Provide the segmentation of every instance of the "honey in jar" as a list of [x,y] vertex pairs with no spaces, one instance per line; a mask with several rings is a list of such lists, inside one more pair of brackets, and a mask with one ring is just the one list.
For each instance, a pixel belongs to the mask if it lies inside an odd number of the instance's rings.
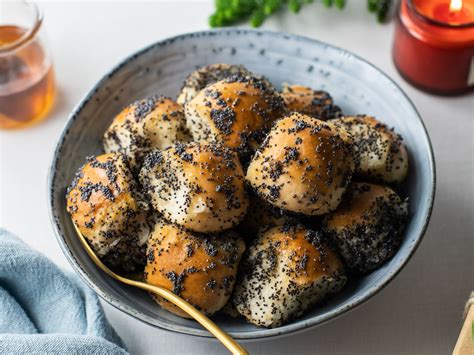
[[36,21],[31,29],[14,25],[0,24],[0,129],[19,128],[32,124],[45,118],[53,103],[55,94],[54,76],[51,59],[44,42],[39,35],[42,19],[37,12]]

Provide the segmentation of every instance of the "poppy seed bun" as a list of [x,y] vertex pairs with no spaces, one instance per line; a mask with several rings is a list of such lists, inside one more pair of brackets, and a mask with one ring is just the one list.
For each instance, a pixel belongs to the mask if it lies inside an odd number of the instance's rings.
[[407,151],[400,136],[373,117],[365,115],[358,116],[348,116],[329,121],[332,123],[345,130],[352,136],[354,141],[355,169],[355,174],[359,176],[389,183],[399,183],[404,180],[408,172],[409,161]]
[[145,244],[148,237],[149,230],[147,214],[148,206],[138,198],[132,176],[125,158],[119,154],[110,153],[94,157],[89,157],[86,163],[77,172],[74,180],[67,191],[67,209],[76,225],[87,240],[97,255],[107,264],[113,268],[128,271],[134,271],[144,265],[145,257]]
[[194,98],[199,92],[207,86],[216,82],[235,75],[244,76],[249,76],[253,74],[241,65],[219,64],[212,64],[200,68],[190,73],[186,78],[179,93],[176,101],[180,104],[183,105]]
[[202,142],[218,142],[243,154],[251,152],[257,148],[264,138],[274,120],[282,116],[284,108],[283,101],[276,92],[262,81],[253,77],[237,76],[232,76],[208,86],[197,94],[194,98],[185,105],[185,111],[187,126],[195,141]]
[[343,193],[351,178],[354,165],[348,136],[340,134],[335,127],[317,119],[297,113],[293,114],[277,121],[249,165],[246,178],[256,192],[265,200],[276,207],[289,211],[310,215],[322,215],[337,208]]
[[346,278],[342,263],[334,252],[322,243],[317,233],[302,226],[286,226],[275,227],[264,232],[252,243],[243,258],[241,268],[242,272],[235,289],[233,301],[239,313],[246,317],[248,321],[256,325],[273,328],[279,326],[300,315],[330,294],[335,293],[342,289],[346,282]]
[[[145,268],[145,282],[153,285],[162,286],[177,294],[200,310],[209,315],[213,314],[222,308],[227,302],[232,292],[240,259],[245,249],[245,243],[233,232],[225,232],[219,235],[205,235],[195,234],[180,227],[163,221],[156,224],[148,242],[147,253],[147,264]],[[182,317],[189,317],[188,315],[172,304],[153,294],[154,299],[165,309]]]
[[337,210],[326,215],[323,220],[323,229],[330,239],[336,246],[348,266],[362,272],[366,272],[377,268],[394,254],[401,242],[403,230],[408,217],[407,203],[402,201],[398,195],[388,187],[364,183],[353,183],[349,186],[343,202]]
[[340,108],[334,104],[332,97],[326,91],[317,91],[305,86],[284,84],[281,94],[287,108],[291,111],[297,112],[311,116],[321,120],[325,120],[342,116],[342,112]]
[[149,197],[154,208],[161,213],[165,219],[197,232],[217,232],[234,227],[244,218],[248,205],[248,198],[245,191],[243,171],[237,156],[234,152],[224,147],[215,145],[202,145],[195,142],[186,144],[178,143],[162,152],[154,151],[146,157],[139,177],[145,192]]
[[137,101],[128,106],[124,109],[116,116],[104,135],[103,143],[106,152],[119,152],[124,154],[128,157],[133,169],[139,167],[145,155],[153,149],[163,149],[173,144],[177,141],[184,141],[188,140],[184,115],[182,107],[170,99],[162,96],[153,96],[143,100]]

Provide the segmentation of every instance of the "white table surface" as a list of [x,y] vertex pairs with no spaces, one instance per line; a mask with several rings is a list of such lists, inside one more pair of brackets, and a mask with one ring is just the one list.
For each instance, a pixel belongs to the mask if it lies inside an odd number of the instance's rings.
[[[310,6],[300,16],[282,15],[267,22],[263,28],[307,35],[347,49],[369,60],[397,81],[414,102],[425,121],[433,143],[436,157],[438,182],[435,207],[425,238],[412,260],[396,279],[373,299],[349,314],[320,327],[289,337],[246,344],[253,354],[446,354],[451,352],[460,328],[463,305],[474,284],[474,222],[474,160],[474,95],[452,98],[435,97],[418,91],[404,82],[396,71],[390,57],[394,24],[380,25],[365,10],[365,1],[351,1],[344,12],[323,9],[320,3]],[[44,2],[45,23],[54,57],[59,90],[56,106],[47,121],[28,130],[0,132],[0,226],[9,229],[64,268],[70,268],[54,237],[47,210],[46,180],[53,148],[71,110],[105,71],[131,52],[157,40],[180,33],[207,28],[207,17],[212,9],[212,1],[171,1],[99,3]],[[223,353],[221,346],[214,341],[170,333],[151,327],[120,312],[104,302],[107,316],[133,354],[212,354]]]

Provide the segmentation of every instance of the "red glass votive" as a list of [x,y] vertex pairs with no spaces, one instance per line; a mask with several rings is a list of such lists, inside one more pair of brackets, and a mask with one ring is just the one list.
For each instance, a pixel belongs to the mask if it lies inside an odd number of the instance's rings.
[[463,8],[456,12],[449,12],[450,0],[402,0],[397,19],[393,49],[393,56],[394,62],[401,75],[412,84],[422,89],[433,93],[446,95],[463,93],[474,90],[474,0],[464,1]]

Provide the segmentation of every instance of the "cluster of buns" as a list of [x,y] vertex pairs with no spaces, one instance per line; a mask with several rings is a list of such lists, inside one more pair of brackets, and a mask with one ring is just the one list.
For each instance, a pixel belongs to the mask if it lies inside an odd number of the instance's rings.
[[[111,267],[119,271],[141,271],[146,282],[168,288],[210,316],[223,309],[232,309],[253,324],[266,327],[277,327],[299,316],[324,299],[344,288],[349,275],[363,274],[376,269],[393,256],[402,241],[402,233],[408,217],[408,205],[393,191],[408,175],[408,154],[400,136],[372,116],[345,116],[328,93],[297,85],[285,85],[279,93],[267,79],[253,74],[241,65],[214,64],[199,69],[188,75],[176,101],[162,96],[153,96],[133,103],[119,113],[105,132],[103,142],[105,154],[89,158],[79,170],[67,192],[67,208],[74,222],[99,256]],[[162,307],[175,314],[186,317],[179,309],[161,298],[153,297]]]

